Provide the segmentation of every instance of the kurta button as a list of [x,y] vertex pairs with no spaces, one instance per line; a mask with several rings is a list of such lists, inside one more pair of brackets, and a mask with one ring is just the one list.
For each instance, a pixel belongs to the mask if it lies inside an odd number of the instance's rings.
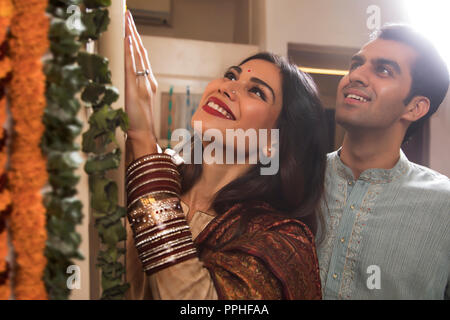
[[349,181],[348,184],[351,185],[354,183],[351,181]]
[[333,279],[337,279],[337,274],[335,273],[332,275]]
[[356,206],[352,205],[350,207],[352,210],[356,208],[354,207]]
[[345,238],[343,237],[340,239],[341,243],[344,243],[345,242]]

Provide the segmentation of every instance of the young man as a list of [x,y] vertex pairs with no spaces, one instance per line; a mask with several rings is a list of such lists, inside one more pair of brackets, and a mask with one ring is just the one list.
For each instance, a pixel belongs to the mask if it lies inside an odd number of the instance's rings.
[[418,127],[436,111],[446,94],[449,84],[449,74],[445,64],[430,42],[406,26],[397,25],[383,28],[375,39],[367,44],[352,58],[349,73],[341,80],[337,90],[336,121],[347,130],[342,147],[337,151],[329,154],[326,181],[326,204],[324,214],[327,222],[324,239],[319,245],[318,253],[324,299],[448,299],[450,290],[450,179],[432,170],[408,161],[400,147]]

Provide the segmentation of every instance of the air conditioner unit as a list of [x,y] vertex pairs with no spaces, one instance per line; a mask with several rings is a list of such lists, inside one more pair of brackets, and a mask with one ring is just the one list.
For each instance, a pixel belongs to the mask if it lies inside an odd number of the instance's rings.
[[172,0],[127,0],[127,7],[131,12],[133,16],[136,23],[143,24],[152,25],[167,26],[171,26],[171,21],[172,17],[171,10],[173,6]]

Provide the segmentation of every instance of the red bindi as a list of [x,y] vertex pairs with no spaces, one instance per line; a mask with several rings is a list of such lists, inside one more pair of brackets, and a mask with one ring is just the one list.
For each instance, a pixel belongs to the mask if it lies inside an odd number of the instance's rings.
[[251,69],[248,69],[247,72],[251,72]]

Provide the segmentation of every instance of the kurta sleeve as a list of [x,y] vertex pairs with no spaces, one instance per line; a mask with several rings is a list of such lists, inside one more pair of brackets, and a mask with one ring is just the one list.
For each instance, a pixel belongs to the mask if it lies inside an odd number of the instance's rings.
[[[128,292],[128,299],[138,300],[143,299],[168,300],[217,300],[218,298],[214,285],[208,270],[204,267],[202,262],[196,257],[187,260],[173,266],[168,267],[148,276],[144,272],[136,250],[134,241],[132,237],[128,237],[127,246],[127,279],[130,283],[130,288]],[[213,218],[198,211],[189,223],[190,228],[194,239]],[[132,233],[131,229],[127,229],[130,235]]]

